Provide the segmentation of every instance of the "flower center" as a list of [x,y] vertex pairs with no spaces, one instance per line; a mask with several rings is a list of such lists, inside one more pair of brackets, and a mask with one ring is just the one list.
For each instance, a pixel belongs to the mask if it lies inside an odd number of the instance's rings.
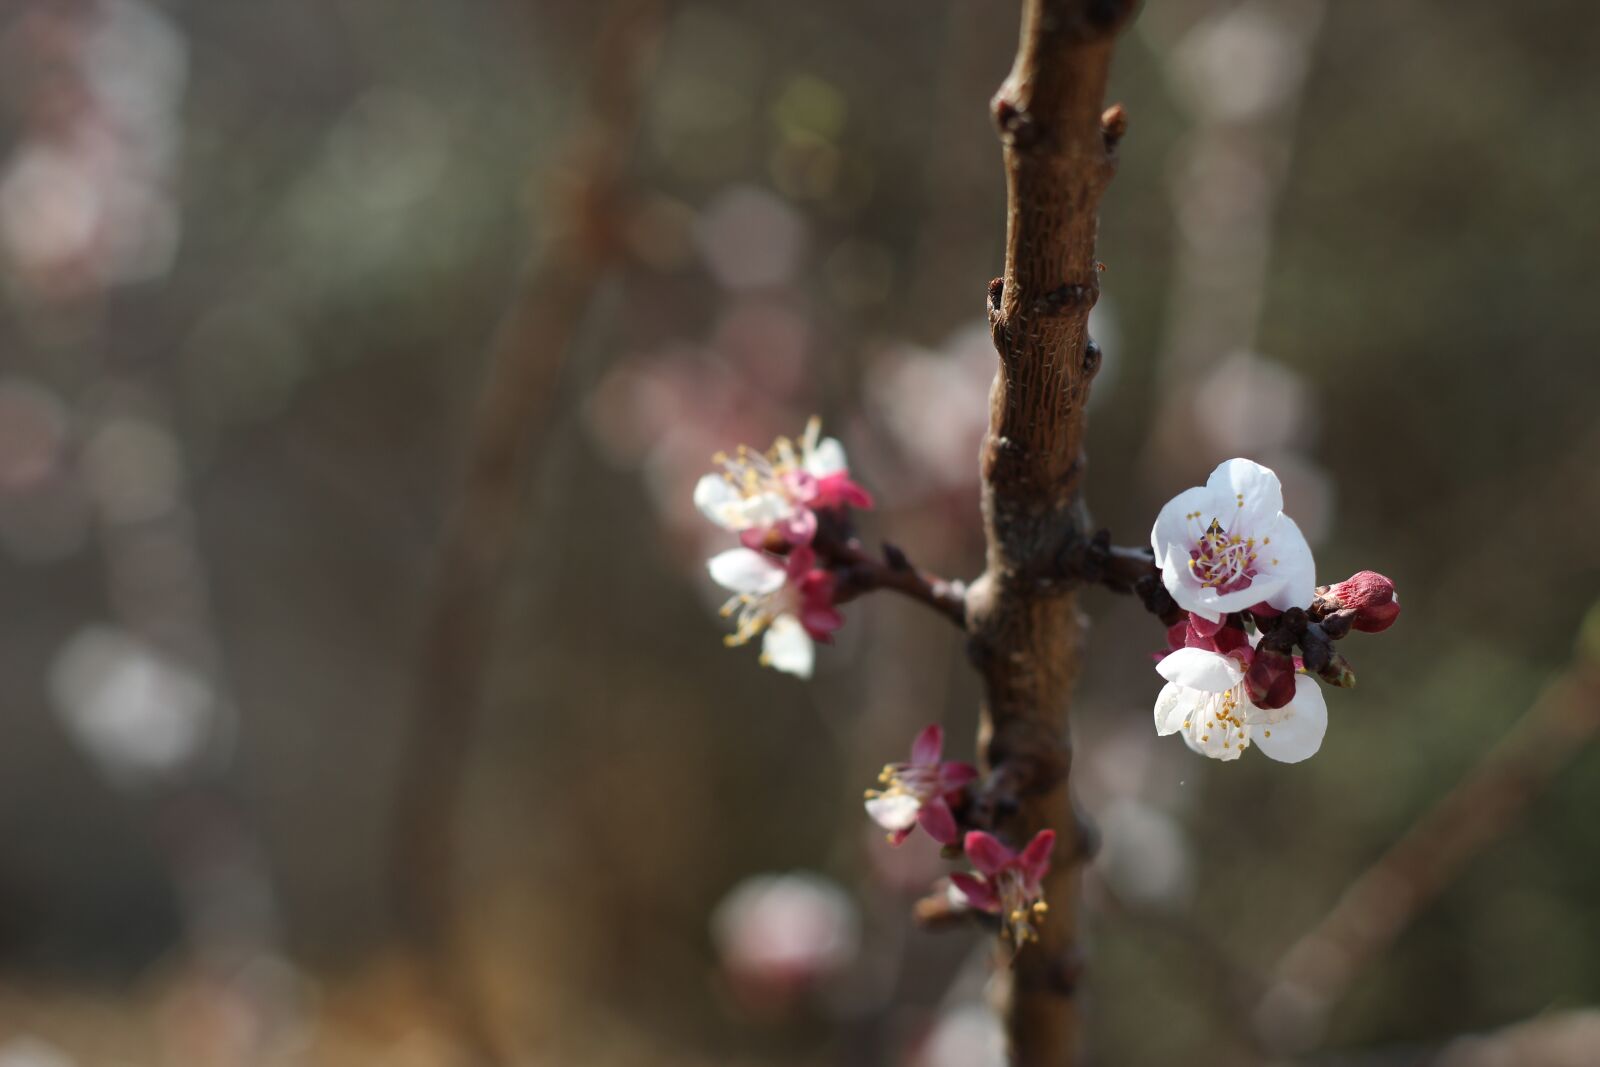
[[1001,915],[1008,933],[1018,947],[1038,938],[1034,925],[1035,920],[1042,921],[1048,909],[1044,901],[1035,899],[1029,890],[1020,871],[1008,867],[995,875],[994,883],[1000,903]]
[[1189,567],[1202,586],[1226,594],[1248,588],[1258,572],[1256,566],[1257,556],[1255,539],[1228,534],[1214,517],[1191,551]]
[[877,780],[886,788],[868,791],[868,796],[908,796],[914,798],[919,804],[926,803],[941,792],[937,767],[901,763],[885,765]]
[[729,599],[722,607],[721,614],[725,617],[735,617],[736,631],[723,637],[725,646],[733,647],[744,645],[760,634],[780,615],[794,612],[798,606],[797,597],[791,584],[787,583],[774,592],[762,594],[754,593],[740,593]]
[[1208,694],[1205,700],[1183,724],[1185,731],[1203,747],[1214,749],[1219,742],[1224,751],[1236,745],[1242,751],[1249,743],[1249,730],[1243,714],[1245,697],[1242,683],[1227,691],[1216,694]]
[[733,456],[720,452],[713,455],[713,462],[723,468],[725,480],[747,498],[778,491],[782,488],[781,476],[783,471],[775,466],[772,457],[741,444]]

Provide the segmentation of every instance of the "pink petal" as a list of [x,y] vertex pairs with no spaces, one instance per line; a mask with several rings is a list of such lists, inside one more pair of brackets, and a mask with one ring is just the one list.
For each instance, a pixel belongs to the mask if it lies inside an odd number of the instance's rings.
[[950,875],[950,882],[966,899],[969,906],[978,910],[990,912],[998,912],[1000,906],[998,898],[992,888],[987,883],[972,875],[958,872]]
[[[1167,652],[1185,647],[1190,636],[1190,628],[1186,615],[1186,619],[1167,628]],[[1158,658],[1164,657],[1165,653],[1157,653]]]
[[786,558],[786,569],[792,580],[798,581],[812,571],[816,561],[816,551],[807,545],[797,545],[788,554]]
[[833,574],[822,570],[810,570],[793,580],[798,589],[801,599],[808,607],[831,607],[834,602],[836,584]]
[[1205,638],[1213,637],[1224,626],[1225,620],[1221,619],[1214,621],[1203,618],[1197,615],[1191,614],[1188,621],[1189,626],[1198,637]]
[[1041,830],[1022,852],[1020,859],[1026,881],[1031,885],[1036,885],[1042,881],[1049,868],[1056,837],[1054,830]]
[[978,770],[970,763],[955,761],[947,761],[940,766],[939,779],[942,786],[948,791],[953,791],[978,777]]
[[918,823],[934,840],[946,845],[956,844],[960,839],[960,831],[953,814],[950,808],[943,798],[935,798],[924,803],[919,810],[917,816]]
[[903,844],[910,834],[911,830],[909,827],[904,829],[898,830],[893,832],[888,835],[888,841],[891,847],[898,847]]
[[844,620],[841,612],[831,607],[821,607],[805,606],[800,613],[800,620],[809,635],[815,640],[824,641],[830,639],[832,633],[842,627]]
[[942,752],[943,742],[943,733],[941,725],[931,724],[920,731],[914,741],[911,752],[911,762],[915,765],[934,765],[938,763]]
[[817,482],[816,502],[819,506],[835,508],[850,507],[861,509],[871,509],[874,505],[873,497],[867,491],[849,478],[847,474],[841,472],[823,477]]
[[1013,853],[991,835],[982,831],[971,831],[964,837],[964,851],[973,865],[986,875],[993,875],[1009,864],[1016,857]]
[[784,475],[784,484],[792,499],[802,504],[818,503],[822,485],[816,477],[805,471],[792,471]]
[[1227,654],[1233,654],[1250,647],[1248,637],[1242,629],[1231,627],[1223,627],[1216,632],[1214,642],[1214,650]]
[[786,541],[795,545],[809,545],[814,538],[817,530],[817,519],[815,514],[810,508],[800,507],[791,515],[779,523],[779,528]]

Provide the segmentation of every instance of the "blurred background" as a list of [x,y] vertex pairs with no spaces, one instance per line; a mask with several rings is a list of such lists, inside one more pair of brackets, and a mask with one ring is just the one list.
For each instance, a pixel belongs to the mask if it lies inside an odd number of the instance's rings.
[[[858,601],[809,685],[758,667],[753,650],[725,650],[703,559],[725,545],[689,505],[713,451],[795,433],[818,411],[880,503],[863,525],[938,573],[971,578],[981,565],[975,464],[992,367],[983,295],[1002,258],[1005,189],[986,102],[1011,64],[1018,5],[968,0],[592,2],[553,0],[4,0],[0,34],[0,1066],[444,1063],[461,1037],[432,961],[402,937],[401,901],[450,885],[478,1021],[522,1063],[998,1065],[982,936],[915,930],[908,907],[947,868],[921,837],[892,852],[860,811],[860,792],[926,722],[947,723],[951,756],[970,756],[977,689],[949,623],[900,599]],[[1233,454],[1274,466],[1329,582],[1370,566],[1396,579],[1406,611],[1393,631],[1346,641],[1361,687],[1329,694],[1331,729],[1309,764],[1208,763],[1150,728],[1161,628],[1132,601],[1090,590],[1090,668],[1074,713],[1080,798],[1105,835],[1089,880],[1091,1042],[1102,1063],[1589,1064],[1600,1062],[1600,754],[1589,748],[1599,630],[1583,623],[1600,593],[1596,284],[1600,12],[1571,2],[1207,0],[1149,6],[1119,47],[1112,94],[1132,116],[1100,230],[1104,294],[1092,324],[1106,356],[1092,410],[1090,504],[1119,542],[1141,544],[1158,505]],[[455,627],[438,558],[472,448],[493,450],[496,402],[515,439],[486,494],[516,507],[503,557],[466,596],[493,636]],[[1449,859],[1369,878],[1344,941],[1315,933],[1351,883],[1465,777],[1448,830],[1472,838]],[[412,834],[445,834],[454,860],[391,861]],[[484,668],[455,703],[435,670]]]

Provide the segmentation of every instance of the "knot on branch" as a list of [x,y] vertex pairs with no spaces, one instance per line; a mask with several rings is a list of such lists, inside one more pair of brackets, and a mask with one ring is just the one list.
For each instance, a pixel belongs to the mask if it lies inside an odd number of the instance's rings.
[[1071,762],[1071,749],[1057,737],[1036,727],[1028,729],[1014,719],[998,732],[989,746],[988,757],[993,769],[985,778],[970,787],[970,798],[964,818],[972,828],[998,831],[1021,811],[1027,799],[1050,792],[1067,778]]
[[1103,113],[1101,120],[1102,139],[1108,155],[1114,153],[1127,130],[1128,118],[1125,107],[1120,103],[1112,106]]
[[1024,107],[1009,97],[1005,88],[991,102],[992,116],[1002,142],[1005,146],[1021,151],[1031,149],[1042,140],[1043,130],[1033,115]]
[[1091,278],[1088,282],[1064,283],[1036,297],[1032,302],[1031,309],[1037,315],[1056,315],[1081,312],[1092,308],[1099,296],[1098,281]]

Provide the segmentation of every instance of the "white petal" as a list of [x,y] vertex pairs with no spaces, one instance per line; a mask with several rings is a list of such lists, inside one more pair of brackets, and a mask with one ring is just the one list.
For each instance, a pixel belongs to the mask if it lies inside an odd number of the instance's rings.
[[1236,508],[1232,496],[1224,496],[1208,487],[1186,489],[1163,507],[1152,530],[1152,546],[1164,585],[1179,606],[1212,621],[1217,621],[1226,613],[1241,610],[1262,600],[1261,595],[1249,596],[1242,592],[1223,596],[1201,585],[1190,569],[1191,553],[1214,518],[1226,525],[1230,518],[1228,508]]
[[1191,750],[1206,757],[1223,761],[1238,760],[1247,744],[1245,740],[1235,745],[1234,740],[1238,735],[1229,731],[1213,730],[1198,723],[1195,727],[1182,731],[1183,740]]
[[1165,679],[1184,687],[1210,693],[1225,693],[1241,682],[1245,673],[1237,660],[1229,656],[1199,648],[1184,648],[1169,654],[1157,664],[1157,671]]
[[1288,515],[1280,515],[1271,530],[1268,542],[1259,547],[1258,567],[1260,571],[1257,584],[1264,584],[1269,575],[1282,583],[1271,596],[1264,597],[1270,606],[1283,610],[1294,607],[1309,607],[1315,595],[1315,566],[1310,548],[1296,523]]
[[807,450],[804,459],[804,466],[807,472],[818,478],[846,471],[847,461],[844,448],[838,440],[830,437],[822,440],[814,449]]
[[[1191,551],[1209,523],[1213,494],[1203,488],[1196,487],[1185,490],[1169,501],[1160,511],[1152,530],[1152,545],[1157,564],[1166,569],[1169,556],[1185,567]],[[1199,520],[1190,518],[1196,511],[1201,513]]]
[[783,567],[761,553],[748,548],[737,548],[722,552],[708,561],[708,570],[713,580],[723,587],[735,593],[759,596],[773,593],[784,584],[786,573]]
[[814,643],[797,618],[791,615],[779,615],[766,630],[763,641],[763,662],[774,669],[803,678],[811,677],[814,660]]
[[888,831],[895,832],[908,829],[915,824],[920,805],[916,798],[907,794],[890,794],[868,798],[865,802],[866,811],[877,824]]
[[[1265,600],[1270,603],[1285,587],[1283,578],[1275,574],[1262,572],[1258,574],[1246,588],[1225,594],[1200,586],[1198,582],[1187,583],[1173,593],[1174,600],[1181,606],[1214,621],[1223,615],[1244,610]],[[1309,598],[1299,606],[1309,606]]]
[[1318,751],[1325,735],[1327,726],[1327,707],[1319,685],[1306,675],[1297,675],[1295,696],[1289,705],[1279,710],[1277,722],[1254,728],[1252,734],[1256,743],[1267,756],[1280,762],[1293,763],[1307,759]]
[[1154,710],[1155,724],[1159,736],[1165,736],[1178,731],[1200,702],[1196,691],[1169,682],[1158,695]]
[[739,490],[720,474],[705,474],[697,483],[694,492],[694,503],[704,516],[714,523],[726,529],[739,529],[730,524],[739,509],[743,499]]
[[1271,522],[1283,509],[1282,488],[1277,475],[1270,469],[1247,459],[1235,458],[1220,464],[1208,478],[1207,488],[1217,494],[1218,502],[1224,513],[1217,517],[1227,532],[1247,536]]

